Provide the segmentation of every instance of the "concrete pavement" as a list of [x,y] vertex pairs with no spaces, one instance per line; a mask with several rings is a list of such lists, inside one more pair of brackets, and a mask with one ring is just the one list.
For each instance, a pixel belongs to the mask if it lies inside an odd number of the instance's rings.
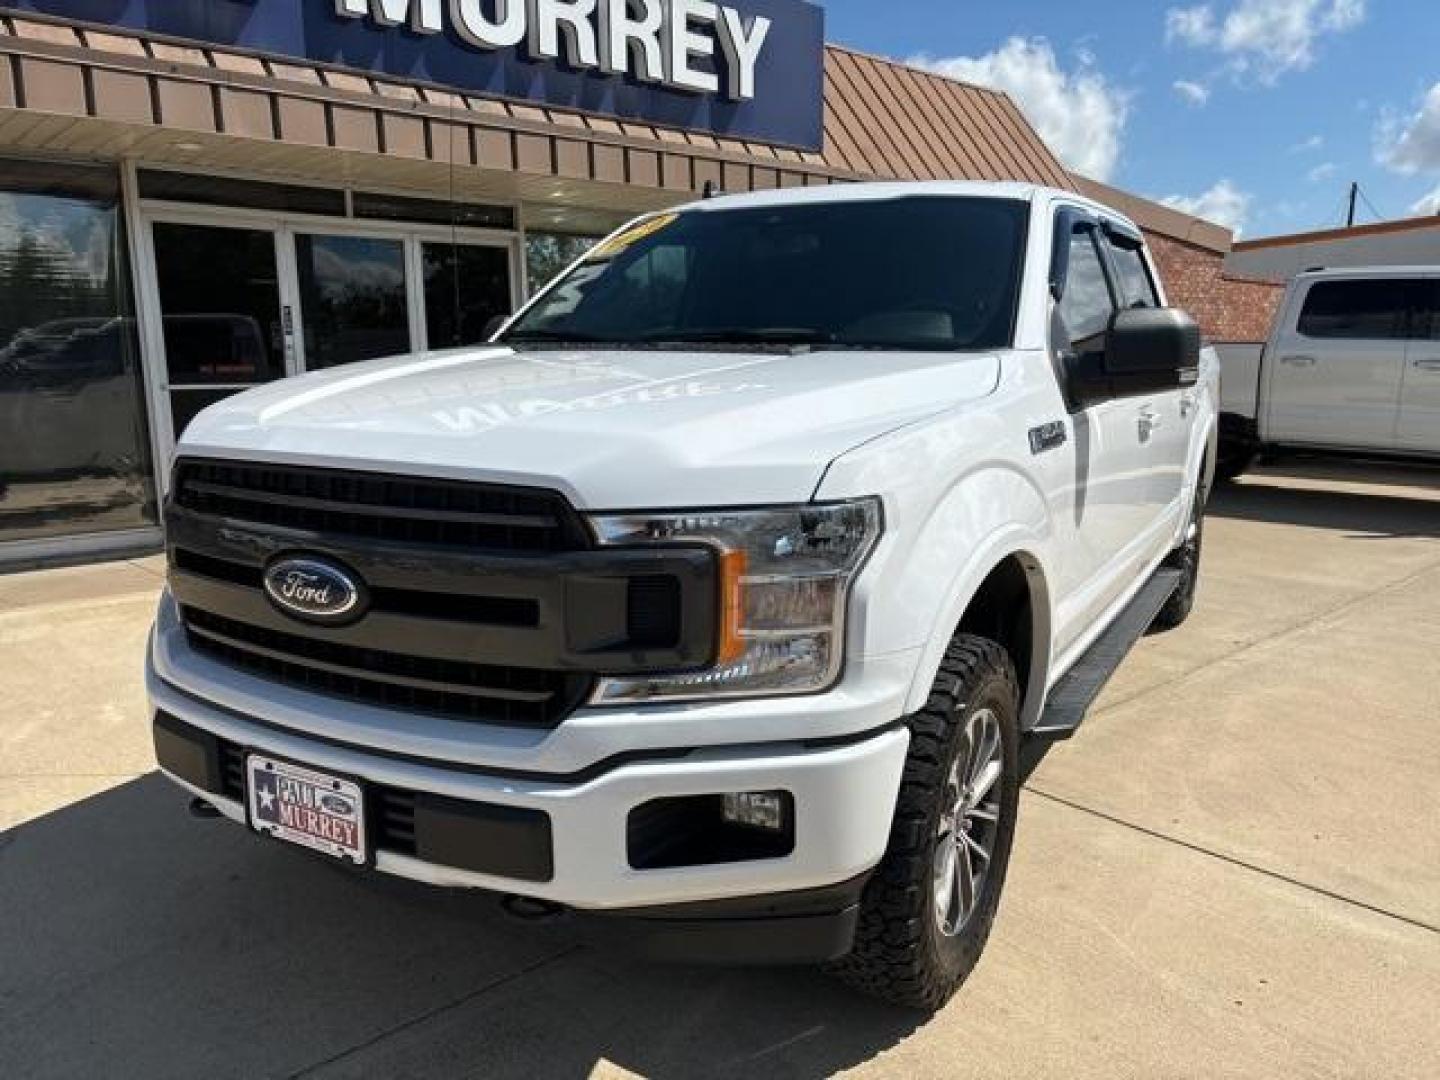
[[184,799],[153,774],[137,667],[160,569],[155,560],[0,578],[0,993],[0,1069],[8,1076],[692,1076],[700,1074],[1061,1077],[1434,1077],[1440,1065],[1440,755],[1431,731],[1440,707],[1440,483],[1433,471],[1305,470],[1260,475],[1219,496],[1208,528],[1205,581],[1197,614],[1182,631],[1143,642],[1075,740],[1051,750],[1029,779],[1012,870],[995,935],[977,975],[952,1005],[929,1022],[855,998],[811,971],[716,971],[643,965],[588,919],[529,926],[504,921],[493,900],[358,876],[183,814]]

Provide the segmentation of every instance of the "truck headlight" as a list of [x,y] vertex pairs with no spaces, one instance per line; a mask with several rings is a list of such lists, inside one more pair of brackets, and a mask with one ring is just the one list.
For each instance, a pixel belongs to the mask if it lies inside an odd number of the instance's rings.
[[592,699],[596,705],[814,693],[829,689],[840,677],[844,656],[846,611],[852,583],[877,543],[883,526],[879,499],[778,509],[605,516],[590,519],[602,545],[706,544],[717,550],[720,587],[716,662],[707,670],[669,675],[603,680]]

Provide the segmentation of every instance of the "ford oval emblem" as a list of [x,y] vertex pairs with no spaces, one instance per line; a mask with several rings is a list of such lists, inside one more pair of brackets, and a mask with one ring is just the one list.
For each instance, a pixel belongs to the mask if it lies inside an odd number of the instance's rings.
[[316,557],[297,556],[281,558],[271,563],[265,572],[263,582],[266,595],[285,614],[300,620],[323,624],[339,624],[351,622],[363,615],[367,598],[364,586],[355,575],[335,563]]
[[329,793],[320,794],[319,801],[320,807],[330,813],[339,816],[348,817],[354,813],[355,807],[352,801],[342,796]]

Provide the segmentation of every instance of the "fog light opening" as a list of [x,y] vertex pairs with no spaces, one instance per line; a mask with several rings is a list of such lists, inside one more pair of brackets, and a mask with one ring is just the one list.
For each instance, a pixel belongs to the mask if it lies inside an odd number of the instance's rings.
[[722,817],[726,823],[775,833],[783,833],[787,826],[786,800],[784,792],[745,792],[726,794],[723,798]]
[[627,822],[627,843],[630,866],[639,871],[727,864],[785,858],[794,853],[796,841],[795,799],[791,792],[770,791],[659,798],[633,808]]

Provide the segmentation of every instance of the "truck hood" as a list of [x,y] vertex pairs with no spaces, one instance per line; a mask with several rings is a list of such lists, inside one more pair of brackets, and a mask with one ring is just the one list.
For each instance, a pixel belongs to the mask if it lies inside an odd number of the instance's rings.
[[181,454],[249,459],[516,483],[557,489],[585,509],[653,509],[808,501],[832,460],[867,441],[995,390],[1000,368],[998,356],[883,352],[742,353],[622,351],[514,351],[504,347],[434,353],[350,366],[276,383],[228,399],[197,417],[180,443]]

